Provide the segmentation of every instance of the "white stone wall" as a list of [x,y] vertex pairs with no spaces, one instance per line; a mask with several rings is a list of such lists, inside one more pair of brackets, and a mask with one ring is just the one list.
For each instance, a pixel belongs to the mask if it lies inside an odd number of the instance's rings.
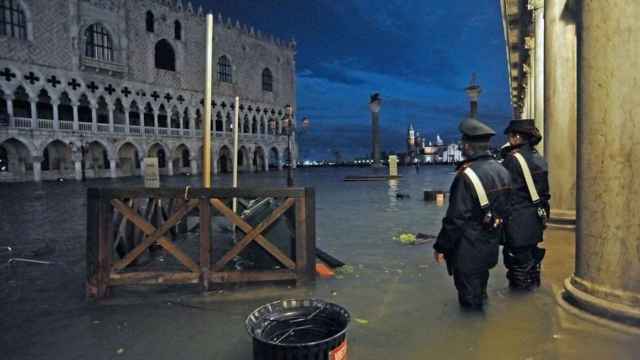
[[[118,148],[129,142],[143,153],[155,143],[161,143],[170,157],[181,144],[188,148],[194,160],[199,161],[201,138],[195,130],[197,112],[202,115],[205,18],[201,11],[182,1],[137,0],[21,0],[21,6],[27,16],[28,36],[26,40],[0,37],[0,75],[0,97],[5,109],[10,109],[17,87],[26,89],[32,109],[36,107],[38,93],[44,90],[51,98],[51,105],[57,109],[62,95],[68,95],[75,110],[82,95],[88,98],[93,109],[102,98],[108,107],[109,125],[99,125],[94,117],[91,129],[81,129],[76,117],[72,123],[62,123],[56,113],[53,120],[42,121],[35,112],[30,119],[11,118],[10,127],[0,127],[0,145],[8,139],[18,139],[28,150],[32,159],[21,159],[27,169],[37,168],[44,150],[52,141],[59,140],[71,147],[84,142],[97,141],[104,145],[109,156],[119,167]],[[295,43],[286,43],[258,33],[251,28],[217,17],[215,29],[213,130],[217,113],[225,120],[233,115],[234,96],[241,96],[240,129],[250,131],[241,133],[240,142],[252,162],[255,152],[264,153],[264,163],[269,164],[270,149],[275,148],[279,155],[280,169],[286,146],[286,137],[282,135],[282,119],[285,104],[295,105]],[[134,103],[140,110],[141,115],[146,104],[150,105],[155,115],[163,108],[170,114],[173,109],[179,112],[182,125],[178,130],[154,127],[138,134],[127,124],[118,124],[114,119],[115,104],[123,105],[126,114]],[[110,62],[97,62],[84,56],[85,41],[83,35],[86,28],[95,23],[101,23],[111,35],[115,57]],[[165,38],[173,46],[176,56],[176,72],[155,69],[155,43]],[[230,58],[233,68],[233,83],[217,82],[217,57],[223,54]],[[226,146],[231,147],[230,131],[226,125],[223,131],[215,133],[214,156]],[[274,79],[272,92],[262,91],[262,69],[270,68]],[[153,34],[146,31],[145,21],[146,11],[152,11],[155,18]],[[182,40],[174,40],[174,23],[180,21],[182,29]],[[271,118],[276,120],[278,130],[268,131]],[[0,174],[0,180],[15,180],[15,175]],[[253,118],[259,122],[257,132],[253,131]],[[36,174],[30,174],[22,179],[37,178]],[[117,171],[108,175],[118,175]]]

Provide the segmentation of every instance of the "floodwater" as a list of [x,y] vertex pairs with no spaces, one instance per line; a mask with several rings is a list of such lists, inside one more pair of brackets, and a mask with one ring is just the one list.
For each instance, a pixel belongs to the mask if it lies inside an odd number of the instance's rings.
[[[573,268],[573,233],[547,230],[545,245],[549,250],[543,269],[543,286],[533,293],[519,294],[508,291],[504,268],[500,264],[492,271],[488,291],[490,299],[485,312],[480,314],[463,312],[459,309],[453,284],[444,267],[436,265],[432,258],[431,243],[413,246],[402,245],[392,238],[402,232],[436,234],[446,208],[422,201],[423,189],[446,190],[453,176],[451,167],[422,167],[418,175],[413,167],[401,169],[401,180],[360,182],[343,182],[344,175],[367,175],[372,169],[341,168],[296,169],[296,184],[316,188],[317,246],[351,265],[348,270],[331,279],[318,279],[314,285],[296,288],[266,285],[217,290],[202,295],[190,287],[115,289],[112,299],[100,304],[87,303],[84,296],[85,188],[99,186],[141,186],[141,179],[96,180],[85,183],[74,182],[0,185],[0,246],[12,246],[12,254],[0,248],[1,266],[0,359],[252,359],[251,341],[244,327],[244,320],[251,311],[262,304],[283,298],[317,297],[343,305],[351,312],[352,320],[348,333],[349,359],[640,359],[640,335],[613,329],[584,320],[558,305],[556,297]],[[240,186],[285,186],[285,171],[257,174],[241,174]],[[163,179],[163,186],[198,185],[198,178],[175,177]],[[14,263],[11,267],[4,265],[10,256],[50,261],[54,264]],[[214,186],[229,186],[231,178],[227,175],[214,178]],[[409,199],[397,199],[396,193],[410,194]]]

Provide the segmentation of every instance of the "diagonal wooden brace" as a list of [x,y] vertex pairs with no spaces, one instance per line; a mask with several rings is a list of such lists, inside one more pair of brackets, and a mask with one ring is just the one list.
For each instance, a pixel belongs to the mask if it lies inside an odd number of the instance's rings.
[[144,241],[137,246],[123,258],[113,264],[114,270],[121,270],[125,268],[136,258],[145,251],[148,247],[157,242],[183,264],[193,272],[199,272],[199,266],[185,253],[168,239],[163,235],[174,226],[188,213],[199,204],[198,200],[193,200],[183,203],[170,218],[157,229],[152,225],[148,223],[135,211],[117,199],[113,199],[111,202],[113,206],[125,216],[130,221],[143,231],[147,236]]
[[295,203],[295,199],[289,198],[275,210],[265,219],[259,225],[254,228],[245,221],[218,199],[210,199],[212,205],[233,223],[247,234],[213,266],[214,271],[221,271],[227,263],[241,252],[250,242],[254,240],[270,254],[276,258],[281,264],[291,270],[295,269],[295,263],[277,247],[268,241],[261,233],[271,225]]

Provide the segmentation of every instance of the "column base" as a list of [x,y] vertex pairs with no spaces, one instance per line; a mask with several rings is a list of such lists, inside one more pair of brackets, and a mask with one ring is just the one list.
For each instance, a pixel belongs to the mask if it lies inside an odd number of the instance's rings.
[[579,278],[574,275],[570,278],[567,278],[564,283],[565,291],[563,297],[568,303],[574,306],[594,315],[632,326],[640,327],[640,307],[625,304],[621,302],[615,302],[608,299],[623,299],[631,302],[640,304],[640,295],[626,292],[608,289]]
[[549,228],[556,229],[575,230],[576,222],[576,215],[575,211],[568,210],[564,210],[552,209],[551,212],[550,217],[547,223]]

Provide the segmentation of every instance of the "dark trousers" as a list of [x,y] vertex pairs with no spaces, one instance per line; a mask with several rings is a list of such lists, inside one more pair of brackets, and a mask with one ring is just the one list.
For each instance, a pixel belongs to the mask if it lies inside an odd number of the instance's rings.
[[536,245],[521,247],[511,247],[505,246],[503,249],[504,264],[507,269],[507,277],[510,287],[518,289],[523,289],[528,290],[540,286],[540,273],[542,260],[545,254],[545,250],[537,247]]
[[455,286],[458,292],[458,296],[459,302],[462,307],[476,309],[481,309],[484,302],[487,297],[486,289],[489,277],[489,270],[472,273],[465,273],[454,270],[453,274]]

